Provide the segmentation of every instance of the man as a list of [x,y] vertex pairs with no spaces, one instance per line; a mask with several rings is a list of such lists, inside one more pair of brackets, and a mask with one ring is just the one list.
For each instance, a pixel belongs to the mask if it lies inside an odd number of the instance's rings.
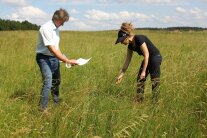
[[64,62],[64,63],[72,65],[76,65],[77,64],[76,60],[72,59],[69,59],[64,56],[63,55],[59,47],[59,40],[60,40],[59,36],[59,32],[58,28],[63,25],[63,24],[69,20],[69,16],[68,12],[64,9],[58,9],[60,10],[56,10],[51,20],[44,24],[43,24],[39,30],[39,35],[36,52],[36,59],[37,63],[39,66],[42,76],[43,83],[42,88],[40,102],[40,109],[41,111],[45,111],[47,109],[50,89],[52,94],[54,103],[58,105],[59,99],[59,95],[60,75],[60,69],[59,60]]

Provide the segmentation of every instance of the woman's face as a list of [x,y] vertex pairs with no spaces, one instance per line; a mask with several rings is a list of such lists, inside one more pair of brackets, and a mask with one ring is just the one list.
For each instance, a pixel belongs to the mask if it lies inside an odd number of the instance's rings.
[[121,42],[122,44],[127,45],[130,43],[128,36],[124,41]]

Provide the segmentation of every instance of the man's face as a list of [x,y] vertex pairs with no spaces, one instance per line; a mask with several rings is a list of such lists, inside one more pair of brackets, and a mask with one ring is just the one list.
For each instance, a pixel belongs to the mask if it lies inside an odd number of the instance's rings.
[[57,27],[63,26],[65,21],[63,20],[58,20],[57,23]]

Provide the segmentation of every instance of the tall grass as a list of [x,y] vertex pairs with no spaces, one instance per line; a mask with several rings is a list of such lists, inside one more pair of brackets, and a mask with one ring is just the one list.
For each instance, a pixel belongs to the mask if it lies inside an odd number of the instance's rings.
[[207,53],[206,42],[207,32],[203,31],[195,32],[179,32],[157,31],[140,31],[134,33],[147,35],[161,51],[163,57],[161,83],[161,96],[158,104],[151,104],[151,83],[149,78],[147,84],[144,103],[140,104],[133,102],[133,98],[136,93],[136,74],[142,59],[143,58],[134,53],[132,61],[121,85],[115,85],[115,80],[123,64],[126,53],[126,47],[119,45],[115,46],[116,31],[88,32],[81,32],[69,31],[61,32],[61,40],[60,47],[64,54],[71,58],[76,58],[80,57],[87,58],[92,57],[90,63],[84,66],[76,66],[70,69],[65,68],[64,64],[61,64],[61,73],[62,79],[60,91],[61,102],[59,106],[54,106],[51,99],[49,103],[49,112],[52,114],[47,116],[41,114],[38,110],[38,105],[41,87],[41,75],[35,60],[35,53],[37,38],[37,31],[9,31],[7,32],[0,32],[0,77],[0,137],[55,137],[80,137],[89,138],[98,136],[103,138],[118,137],[128,137],[132,138],[143,137],[207,137]]

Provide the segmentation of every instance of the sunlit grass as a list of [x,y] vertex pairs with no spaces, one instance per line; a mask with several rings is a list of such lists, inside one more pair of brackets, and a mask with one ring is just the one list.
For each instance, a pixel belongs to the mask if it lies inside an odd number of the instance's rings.
[[81,57],[86,58],[92,57],[90,63],[84,66],[79,66],[69,69],[65,68],[64,64],[61,64],[61,72],[62,80],[60,90],[60,94],[61,102],[59,106],[55,107],[50,99],[49,110],[51,114],[47,116],[42,115],[38,110],[39,97],[41,86],[41,75],[35,60],[35,53],[37,38],[37,31],[9,31],[7,32],[0,32],[0,81],[1,85],[0,90],[0,137],[92,137],[96,136],[103,137],[162,137],[207,137],[207,96],[206,92],[207,88],[207,53],[206,42],[207,32],[202,31],[196,32],[179,32],[157,31],[140,31],[134,32],[147,35],[161,51],[163,57],[161,83],[161,95],[159,103],[155,105],[151,104],[151,83],[149,78],[147,81],[147,85],[145,93],[145,100],[143,104],[138,104],[132,101],[136,93],[136,76],[142,57],[134,53],[132,61],[121,85],[115,85],[115,80],[123,64],[126,53],[126,47],[119,45],[115,46],[116,31],[90,32],[75,32],[71,31],[61,32],[61,40],[60,47],[64,54],[71,58],[77,58]]

